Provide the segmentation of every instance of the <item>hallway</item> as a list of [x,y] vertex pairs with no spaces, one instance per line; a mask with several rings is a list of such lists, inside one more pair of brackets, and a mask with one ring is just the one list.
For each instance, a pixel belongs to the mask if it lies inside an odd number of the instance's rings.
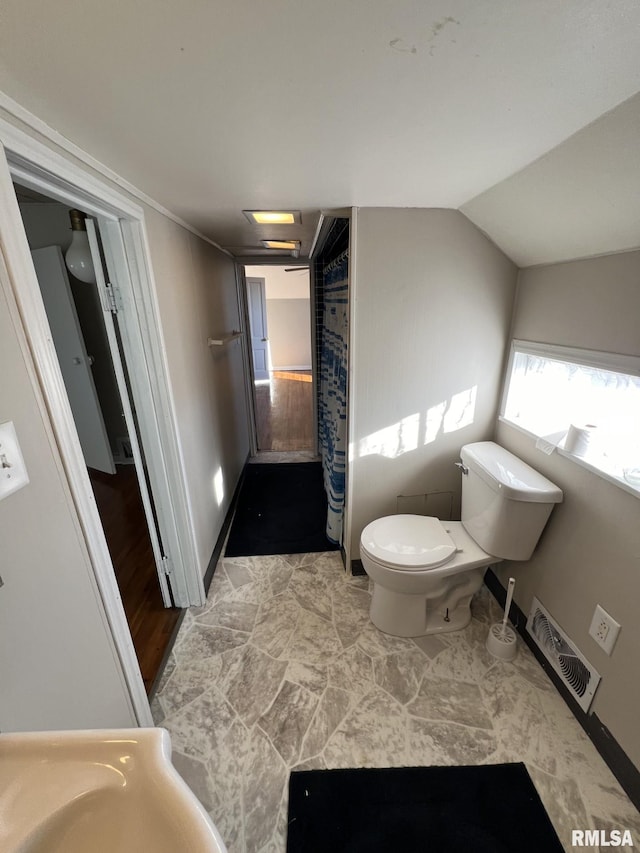
[[268,381],[259,381],[255,382],[256,408],[256,421],[259,452],[312,451],[314,442],[313,429],[313,384],[311,371],[272,371]]

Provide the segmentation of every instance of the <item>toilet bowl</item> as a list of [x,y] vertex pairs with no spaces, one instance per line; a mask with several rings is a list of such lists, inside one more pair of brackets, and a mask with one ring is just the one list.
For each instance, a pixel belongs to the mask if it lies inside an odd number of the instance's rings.
[[530,558],[555,504],[562,501],[562,491],[542,475],[505,449],[492,442],[478,442],[462,447],[458,466],[463,474],[461,521],[441,521],[436,518],[414,515],[387,516],[374,520],[364,528],[360,541],[360,553],[364,569],[373,582],[370,620],[383,632],[397,636],[410,637],[460,630],[471,620],[470,602],[481,585],[486,567],[503,559],[524,561]]
[[459,630],[465,627],[471,619],[470,600],[481,585],[486,567],[499,560],[483,550],[464,529],[461,522],[442,522],[435,518],[415,515],[397,515],[377,519],[363,529],[360,551],[364,569],[374,583],[370,615],[373,623],[383,632],[397,636],[412,637]]

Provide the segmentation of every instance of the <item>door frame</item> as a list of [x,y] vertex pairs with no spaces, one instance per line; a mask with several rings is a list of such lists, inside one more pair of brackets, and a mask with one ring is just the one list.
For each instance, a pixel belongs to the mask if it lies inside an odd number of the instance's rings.
[[243,342],[245,393],[248,408],[250,431],[250,457],[257,455],[257,427],[255,385],[255,376],[250,335],[250,323],[247,288],[247,278],[259,279],[264,277],[252,275],[247,277],[245,267],[250,266],[272,266],[276,267],[293,266],[309,266],[309,285],[310,331],[312,374],[312,389],[313,409],[312,413],[313,451],[314,455],[319,455],[318,435],[317,392],[318,375],[317,352],[317,337],[316,333],[317,317],[315,290],[314,264],[312,259],[306,260],[302,259],[287,263],[281,259],[268,262],[263,258],[246,256],[236,259],[236,276],[238,291],[238,301],[240,308],[241,327],[243,332]]
[[249,431],[249,458],[255,457],[258,451],[257,444],[257,434],[256,403],[253,362],[253,357],[250,336],[251,335],[249,313],[247,286],[244,264],[235,262],[236,286],[239,309],[239,318],[240,330],[243,334],[240,339],[243,361],[243,371],[245,398],[247,407]]
[[194,531],[164,347],[159,320],[159,310],[142,207],[90,171],[0,118],[0,235],[11,284],[54,434],[124,677],[139,725],[153,725],[150,709],[114,572],[52,341],[13,185],[13,180],[96,217],[106,251],[111,253],[126,311],[122,315],[127,332],[123,337],[132,386],[155,499],[169,528],[161,530],[173,564],[178,606],[201,605],[205,600],[203,581],[199,573]]
[[107,336],[114,374],[136,471],[140,495],[147,524],[164,607],[171,607],[172,601],[168,578],[164,570],[163,547],[160,540],[157,512],[146,478],[138,425],[134,416],[121,350],[122,346],[122,334],[118,340],[113,315],[113,307],[109,301],[106,274],[100,251],[96,223],[90,216],[85,219],[88,240],[96,278],[96,285],[102,309],[101,319]]

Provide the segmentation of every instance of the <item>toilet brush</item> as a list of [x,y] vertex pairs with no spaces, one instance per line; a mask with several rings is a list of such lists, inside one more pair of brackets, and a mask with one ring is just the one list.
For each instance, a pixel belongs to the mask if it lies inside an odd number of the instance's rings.
[[494,656],[505,661],[509,661],[513,660],[517,651],[516,636],[515,630],[507,624],[515,583],[514,577],[509,579],[504,615],[502,622],[492,625],[489,632],[486,643],[487,650]]

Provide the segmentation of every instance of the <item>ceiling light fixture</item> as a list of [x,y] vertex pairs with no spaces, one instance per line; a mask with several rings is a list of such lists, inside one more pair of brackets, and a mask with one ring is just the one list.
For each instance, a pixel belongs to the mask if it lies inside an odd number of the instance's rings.
[[296,240],[261,240],[261,243],[265,248],[278,250],[293,251],[300,248],[300,241]]
[[73,208],[69,212],[72,229],[72,241],[65,255],[65,264],[74,277],[85,283],[96,284],[96,277],[85,224],[85,213]]
[[243,213],[252,224],[264,225],[285,224],[300,224],[301,220],[300,211],[279,211],[257,210],[243,210]]

